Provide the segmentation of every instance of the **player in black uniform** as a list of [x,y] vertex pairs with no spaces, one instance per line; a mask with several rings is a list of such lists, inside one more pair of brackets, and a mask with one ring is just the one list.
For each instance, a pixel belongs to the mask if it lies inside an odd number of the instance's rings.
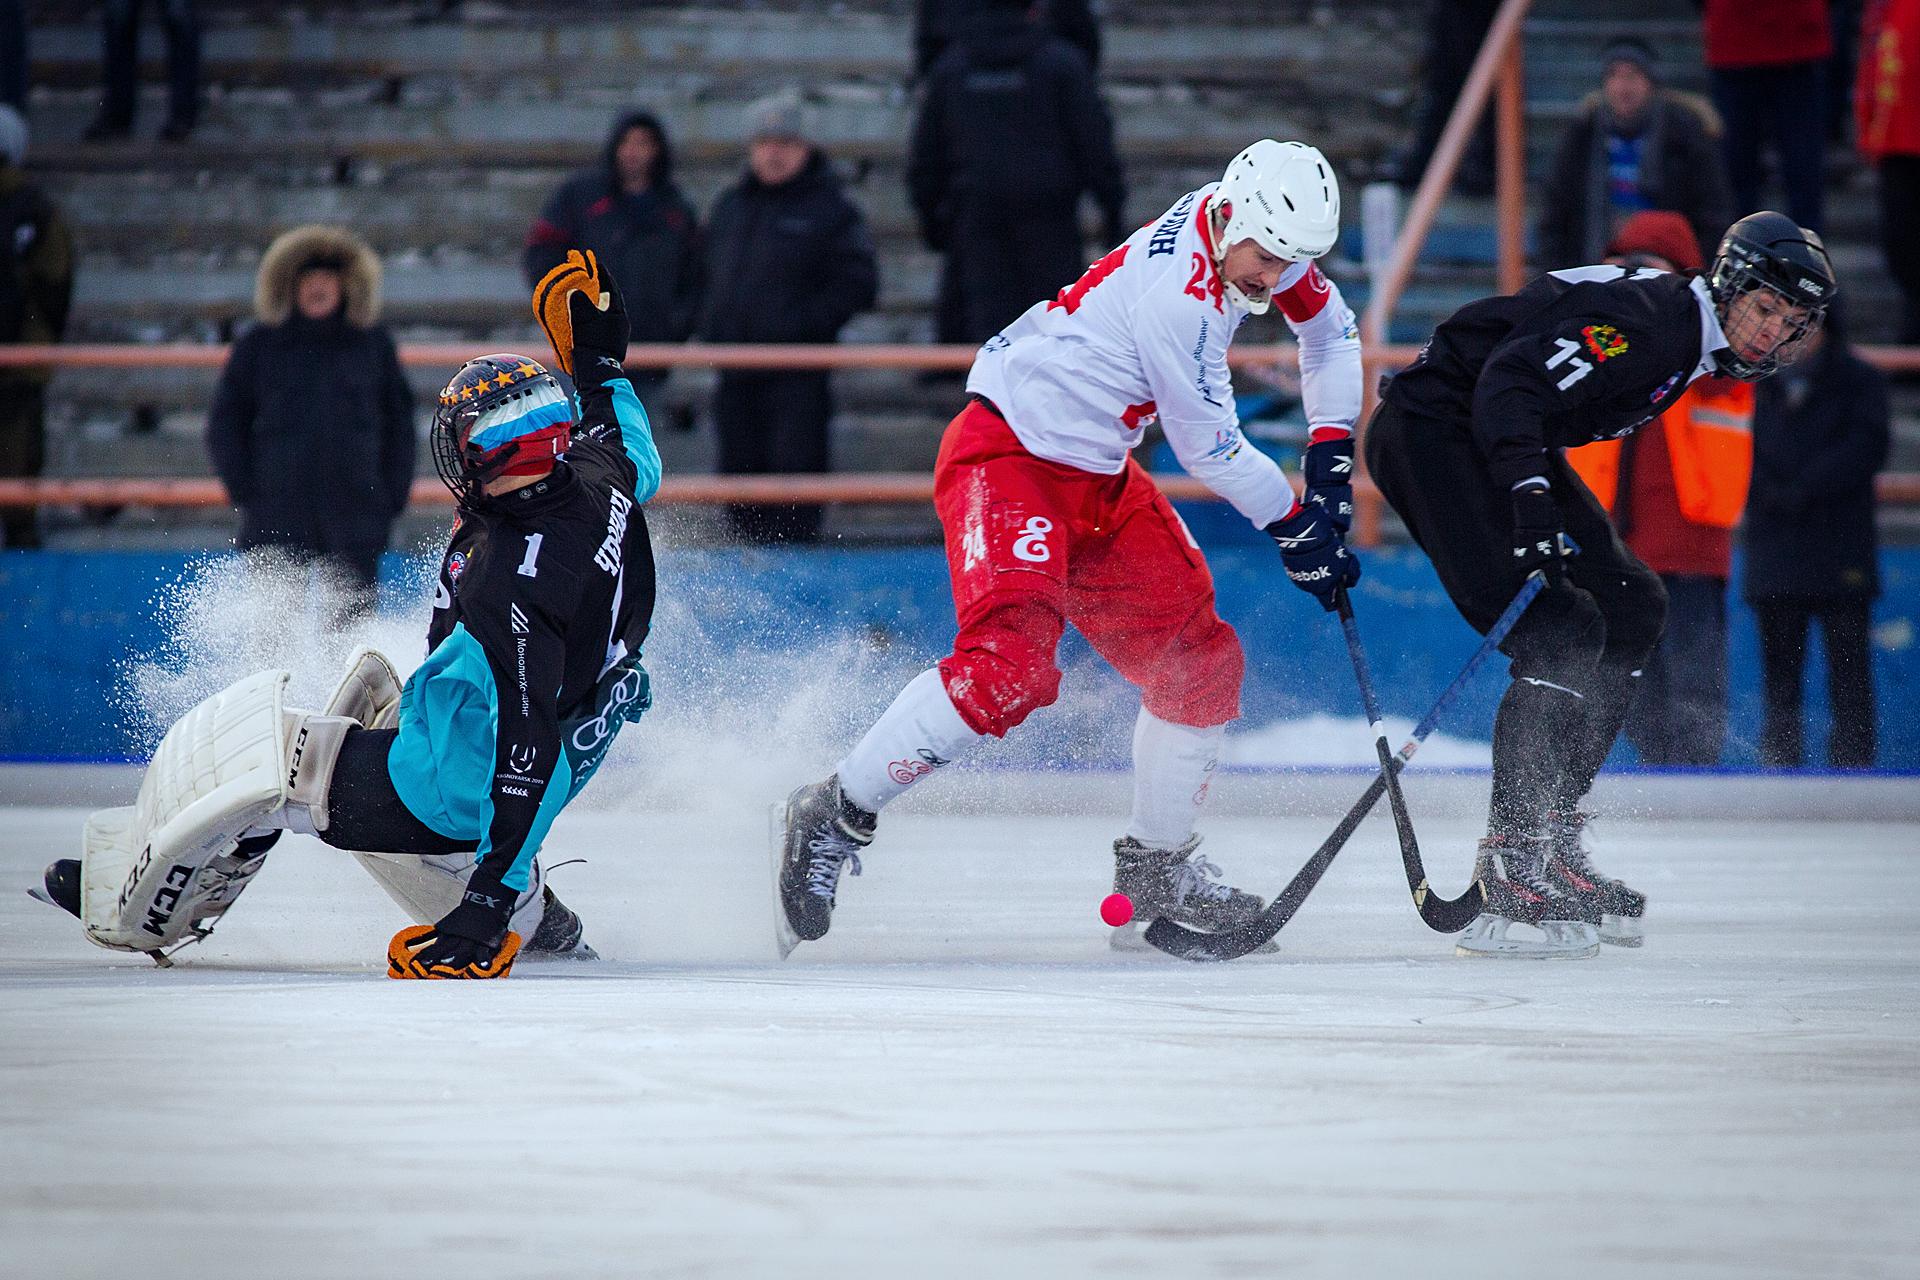
[[94,814],[88,825],[85,863],[55,863],[44,895],[80,915],[92,941],[154,954],[204,932],[231,903],[285,828],[306,832],[355,854],[421,925],[396,934],[388,956],[393,977],[500,977],[521,949],[586,956],[579,920],[544,888],[535,856],[554,818],[596,771],[619,728],[650,705],[648,676],[639,662],[655,599],[654,564],[641,505],[657,490],[662,472],[646,415],[622,369],[629,322],[610,278],[602,282],[591,256],[575,254],[541,282],[534,305],[578,391],[577,406],[537,361],[507,353],[471,360],[442,391],[431,434],[436,467],[460,504],[437,580],[426,659],[401,688],[384,657],[363,649],[323,714],[284,709],[277,698],[287,673],[264,672],[213,696],[177,723],[156,753],[136,806]]
[[[1637,945],[1645,896],[1594,870],[1582,844],[1581,802],[1621,728],[1640,670],[1664,630],[1665,594],[1657,576],[1632,555],[1560,452],[1566,447],[1627,435],[1669,407],[1695,378],[1714,372],[1754,382],[1793,358],[1835,294],[1836,280],[1820,238],[1777,213],[1762,211],[1732,225],[1706,278],[1609,265],[1550,272],[1514,294],[1472,302],[1441,324],[1412,366],[1388,382],[1366,435],[1365,456],[1372,478],[1434,564],[1443,585],[1466,620],[1483,634],[1536,569],[1549,584],[1503,642],[1513,677],[1495,719],[1489,832],[1480,845],[1475,874],[1487,890],[1487,911],[1461,940],[1466,950],[1515,954],[1593,954],[1597,939]],[[1517,921],[1542,927],[1545,943],[1506,939],[1507,925]]]

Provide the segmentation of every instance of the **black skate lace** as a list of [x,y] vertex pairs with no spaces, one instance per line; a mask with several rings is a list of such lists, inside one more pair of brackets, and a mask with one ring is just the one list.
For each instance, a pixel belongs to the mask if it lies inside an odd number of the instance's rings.
[[1216,881],[1223,874],[1219,867],[1196,853],[1189,860],[1179,863],[1173,870],[1174,904],[1178,908],[1190,895],[1214,902],[1226,902],[1233,896],[1234,888]]
[[1555,857],[1565,867],[1581,878],[1597,883],[1607,879],[1594,866],[1584,843],[1584,831],[1592,816],[1583,811],[1576,811],[1571,814],[1551,818],[1556,828]]
[[834,898],[843,867],[850,863],[851,874],[858,877],[862,870],[855,843],[852,839],[830,826],[827,830],[811,839],[808,846],[811,856],[807,877],[808,893],[829,899]]

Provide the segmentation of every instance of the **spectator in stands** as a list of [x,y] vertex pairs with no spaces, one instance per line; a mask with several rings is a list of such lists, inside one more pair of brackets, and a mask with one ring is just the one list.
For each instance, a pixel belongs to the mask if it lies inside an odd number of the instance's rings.
[[1560,141],[1544,191],[1538,239],[1543,263],[1550,270],[1597,263],[1624,224],[1642,210],[1670,210],[1683,214],[1697,242],[1686,258],[1694,270],[1713,251],[1733,217],[1723,162],[1716,141],[1719,125],[1707,103],[1660,87],[1653,48],[1635,37],[1612,40],[1602,55],[1603,77],[1600,88],[1588,97]]
[[[101,111],[84,132],[83,139],[92,143],[130,137],[135,117],[139,74],[138,38],[139,16],[145,0],[105,0],[103,8],[104,93]],[[166,40],[169,87],[169,113],[158,136],[164,141],[185,141],[196,125],[199,109],[200,31],[193,0],[157,0]]]
[[1879,593],[1874,477],[1889,452],[1889,396],[1886,377],[1849,351],[1838,315],[1830,310],[1825,331],[1807,355],[1758,387],[1754,427],[1754,472],[1745,528],[1745,595],[1759,619],[1766,712],[1758,754],[1764,765],[1795,768],[1803,763],[1802,690],[1808,628],[1814,618],[1822,623],[1831,715],[1826,757],[1834,768],[1871,768],[1876,756],[1876,714],[1870,651],[1871,602]]
[[1124,184],[1108,115],[1086,62],[1071,46],[1041,26],[1028,0],[987,0],[965,25],[929,73],[913,133],[907,171],[909,190],[927,247],[948,253],[966,313],[965,342],[984,342],[1037,301],[1073,283],[1088,261],[1077,215],[1082,192],[1092,193],[1103,215],[1103,246],[1124,240]]
[[[915,78],[924,78],[955,38],[957,28],[976,9],[982,0],[919,0],[915,30]],[[1101,54],[1101,31],[1089,0],[1034,0],[1034,9],[1042,26],[1075,47],[1085,56],[1088,65],[1097,75]],[[973,337],[954,254],[943,254],[935,304],[934,341],[942,343],[963,343],[979,340]],[[964,382],[964,370],[938,370],[921,373],[921,382]]]
[[[14,107],[0,104],[0,234],[6,242],[0,246],[0,344],[41,344],[59,342],[65,331],[72,294],[73,256],[71,232],[60,210],[23,172],[29,137],[25,122]],[[45,463],[45,388],[52,370],[42,367],[0,367],[0,477],[39,476]],[[0,539],[8,549],[39,547],[40,535],[36,512],[29,508],[0,508]]]
[[1828,60],[1833,52],[1827,0],[1703,0],[1705,50],[1713,98],[1724,124],[1723,144],[1734,204],[1741,212],[1763,207],[1763,152],[1770,143],[1776,152],[1788,215],[1798,224],[1818,232],[1824,229],[1824,173]]
[[[1500,0],[1428,0],[1426,11],[1426,38],[1422,60],[1420,88],[1415,105],[1414,137],[1409,144],[1387,160],[1384,177],[1408,189],[1419,185],[1500,5]],[[1463,156],[1454,185],[1465,194],[1481,197],[1492,193],[1494,182],[1494,127],[1492,110],[1484,111]]]
[[[874,245],[864,215],[846,196],[824,153],[811,141],[800,99],[785,94],[758,103],[750,110],[747,172],[714,201],[707,234],[708,283],[697,328],[700,338],[715,343],[833,343],[852,316],[873,306],[878,289]],[[724,474],[811,473],[830,470],[829,428],[833,407],[826,370],[728,371],[719,377],[714,409],[719,438],[719,470]],[[729,514],[737,534],[754,541],[817,540],[822,511],[816,506],[735,506]]]
[[1856,103],[1859,151],[1877,169],[1881,243],[1888,267],[1903,297],[1903,312],[1898,333],[1901,344],[1920,344],[1920,217],[1920,0],[1872,0],[1863,17],[1861,47],[1863,54]]
[[[593,250],[602,269],[612,275],[627,306],[634,342],[683,343],[692,333],[702,285],[695,210],[673,180],[673,153],[661,120],[646,111],[631,111],[615,120],[598,166],[571,176],[555,191],[529,232],[521,263],[530,288],[564,259],[569,249]],[[630,376],[642,395],[666,381],[665,370],[646,370]]]
[[[1725,596],[1731,569],[1732,533],[1745,504],[1752,467],[1753,386],[1727,377],[1701,377],[1657,420],[1622,440],[1599,442],[1568,451],[1567,459],[1611,514],[1617,530],[1632,552],[1659,575],[1668,595],[1667,629],[1644,669],[1625,729],[1644,763],[1655,765],[1715,765],[1723,753],[1727,716],[1728,665]],[[1606,261],[1664,271],[1699,272],[1703,263],[1694,228],[1679,213],[1645,210],[1628,219],[1609,248]]]
[[[914,36],[916,77],[924,77],[958,35],[968,16],[980,7],[982,0],[918,0]],[[1101,57],[1101,31],[1090,0],[1030,0],[1032,11],[1042,25],[1080,50],[1090,67],[1097,73]]]
[[24,0],[0,0],[0,105],[10,106],[24,114],[27,108],[27,95],[29,80],[28,30]]
[[242,551],[277,546],[303,560],[316,560],[341,575],[357,609],[372,607],[380,555],[387,545],[392,523],[406,506],[413,477],[416,442],[412,396],[389,332],[377,323],[381,269],[367,243],[343,228],[307,225],[279,236],[264,255],[256,280],[255,324],[237,340],[218,385],[208,419],[207,446],[213,463],[241,517],[235,545]]

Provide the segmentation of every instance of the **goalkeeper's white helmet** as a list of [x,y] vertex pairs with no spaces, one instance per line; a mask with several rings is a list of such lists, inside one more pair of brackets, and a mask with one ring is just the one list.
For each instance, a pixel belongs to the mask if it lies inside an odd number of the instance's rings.
[[[1331,249],[1339,233],[1340,193],[1332,167],[1318,149],[1299,142],[1264,139],[1249,146],[1229,163],[1214,199],[1225,212],[1226,222],[1215,246],[1216,260],[1223,261],[1230,246],[1252,238],[1265,252],[1287,261],[1304,262],[1321,257]],[[1257,314],[1267,311],[1270,298],[1249,299],[1229,282],[1225,288],[1236,303]]]

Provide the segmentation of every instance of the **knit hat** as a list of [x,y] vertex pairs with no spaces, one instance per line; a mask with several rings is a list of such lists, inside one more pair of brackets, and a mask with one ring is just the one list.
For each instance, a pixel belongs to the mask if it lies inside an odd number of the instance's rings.
[[1654,50],[1646,41],[1634,36],[1621,36],[1613,39],[1603,49],[1601,63],[1604,70],[1610,70],[1617,62],[1627,62],[1643,73],[1650,80],[1658,82],[1659,77],[1657,67],[1658,60]]
[[1704,264],[1697,238],[1685,216],[1674,211],[1644,210],[1632,215],[1620,228],[1606,249],[1609,257],[1649,254],[1665,259],[1677,270],[1700,271]]
[[0,104],[0,160],[9,165],[18,167],[24,164],[28,149],[29,133],[27,123],[17,110],[9,105]]
[[750,140],[777,139],[800,141],[808,140],[807,120],[804,105],[797,95],[784,93],[763,99],[753,104],[748,110],[748,136]]

